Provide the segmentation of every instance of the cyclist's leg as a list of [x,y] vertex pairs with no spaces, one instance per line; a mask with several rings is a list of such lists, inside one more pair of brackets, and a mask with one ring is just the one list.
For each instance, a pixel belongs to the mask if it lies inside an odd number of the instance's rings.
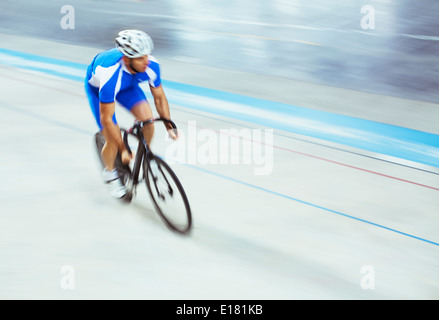
[[[101,151],[101,156],[106,170],[111,171],[114,169],[114,161],[116,157],[117,153],[117,147],[108,142],[109,140],[105,135],[105,131],[102,126],[100,118],[100,112],[99,93],[99,89],[95,87],[91,86],[86,82],[85,87],[86,93],[88,97],[91,110],[93,114],[100,131],[104,136],[106,141]],[[117,127],[117,124],[115,114],[113,114],[113,121]]]
[[[151,108],[149,104],[146,100],[142,100],[135,104],[131,110],[132,113],[137,119],[141,121],[145,121],[150,119],[154,117],[153,116]],[[154,124],[152,123],[148,125],[143,127],[143,133],[146,141],[148,145],[150,145],[154,132]]]
[[[94,117],[97,125],[100,131],[102,131],[102,127],[100,117],[100,112],[99,93],[99,89],[90,85],[86,82],[85,85],[85,89],[89,102],[90,107]],[[113,121],[116,125],[117,123],[116,118],[114,113],[113,117]]]
[[[105,137],[105,142],[100,154],[104,167],[103,174],[103,178],[107,185],[110,192],[114,197],[119,198],[124,197],[126,193],[126,190],[119,178],[118,170],[115,170],[115,160],[117,156],[117,147],[113,145],[105,135],[105,131],[102,126],[100,119],[100,105],[98,95],[98,88],[92,87],[86,81],[85,89],[89,100],[90,106],[96,122],[99,128],[100,133]],[[114,113],[112,118],[114,123],[118,127],[115,115]]]
[[[145,121],[153,118],[153,114],[150,106],[142,89],[138,86],[134,86],[134,87],[119,93],[116,98],[121,105],[122,105],[132,113],[137,120],[141,121]],[[143,131],[145,139],[149,146],[154,133],[154,123],[143,127]]]
[[[106,141],[103,147],[101,152],[101,156],[105,165],[106,169],[109,171],[113,171],[115,168],[115,161],[118,153],[118,149],[117,145],[111,142],[112,140],[107,137],[107,131],[104,129],[102,132],[104,136]],[[116,128],[120,135],[120,129],[118,125],[116,125]]]

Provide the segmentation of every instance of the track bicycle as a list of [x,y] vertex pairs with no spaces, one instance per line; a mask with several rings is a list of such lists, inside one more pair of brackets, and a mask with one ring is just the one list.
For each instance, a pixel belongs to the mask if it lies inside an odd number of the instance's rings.
[[[192,215],[188,199],[183,187],[177,176],[165,160],[153,153],[145,140],[142,129],[146,125],[159,121],[170,123],[175,131],[176,124],[171,120],[163,118],[155,118],[143,122],[136,120],[130,128],[126,129],[121,128],[124,143],[129,153],[132,154],[129,140],[132,136],[137,142],[137,149],[132,166],[123,164],[119,152],[116,158],[115,165],[121,179],[127,189],[127,194],[121,199],[129,204],[136,195],[138,185],[144,179],[149,193],[157,213],[171,230],[184,234],[188,233],[192,226]],[[104,167],[101,156],[101,151],[106,140],[100,131],[95,134],[95,140],[99,158]]]

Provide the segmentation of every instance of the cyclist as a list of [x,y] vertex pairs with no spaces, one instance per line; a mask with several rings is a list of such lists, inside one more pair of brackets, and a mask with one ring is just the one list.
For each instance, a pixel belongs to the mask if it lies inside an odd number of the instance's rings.
[[[144,92],[139,86],[139,82],[148,81],[157,111],[161,117],[170,118],[169,104],[161,83],[159,62],[151,54],[153,47],[152,39],[144,31],[134,30],[122,30],[115,39],[116,48],[99,53],[88,67],[85,84],[86,91],[95,120],[106,141],[101,153],[104,166],[103,178],[109,188],[110,194],[117,198],[124,198],[126,190],[115,167],[115,161],[118,151],[121,155],[122,162],[128,164],[132,157],[126,150],[115,115],[115,109],[116,101],[130,112],[140,121],[145,121],[153,117],[152,111]],[[154,131],[154,125],[143,126],[143,132],[147,143],[150,144]],[[172,138],[176,138],[169,124],[165,124]]]

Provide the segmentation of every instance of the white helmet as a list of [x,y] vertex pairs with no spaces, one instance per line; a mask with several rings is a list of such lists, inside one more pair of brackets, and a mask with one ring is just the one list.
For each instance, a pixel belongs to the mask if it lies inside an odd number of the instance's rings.
[[154,47],[152,40],[149,35],[142,31],[136,30],[124,30],[119,32],[118,37],[115,38],[116,48],[122,53],[128,57],[131,58],[141,57],[142,56],[151,54]]

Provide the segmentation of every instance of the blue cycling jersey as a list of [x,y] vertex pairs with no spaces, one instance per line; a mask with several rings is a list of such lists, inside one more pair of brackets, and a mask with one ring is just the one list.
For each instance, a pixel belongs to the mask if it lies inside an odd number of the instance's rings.
[[123,55],[120,51],[115,48],[99,53],[94,59],[87,71],[87,80],[88,84],[95,88],[99,89],[99,101],[103,103],[110,103],[115,101],[119,92],[129,89],[141,82],[146,81],[153,87],[158,87],[161,83],[159,62],[152,56],[148,56],[149,60],[149,64],[145,72],[133,74],[129,72],[122,59]]
[[[149,85],[153,87],[157,87],[161,85],[160,70],[159,62],[152,56],[148,56],[149,62],[145,72],[133,74],[130,73],[122,59],[123,54],[116,49],[111,49],[100,53],[96,56],[88,67],[85,82],[85,88],[95,120],[100,129],[102,129],[100,117],[100,103],[110,103],[118,101],[125,109],[130,110],[140,102],[147,100],[144,92],[139,86],[139,82],[148,81]],[[113,122],[117,124],[115,114],[113,114]]]

